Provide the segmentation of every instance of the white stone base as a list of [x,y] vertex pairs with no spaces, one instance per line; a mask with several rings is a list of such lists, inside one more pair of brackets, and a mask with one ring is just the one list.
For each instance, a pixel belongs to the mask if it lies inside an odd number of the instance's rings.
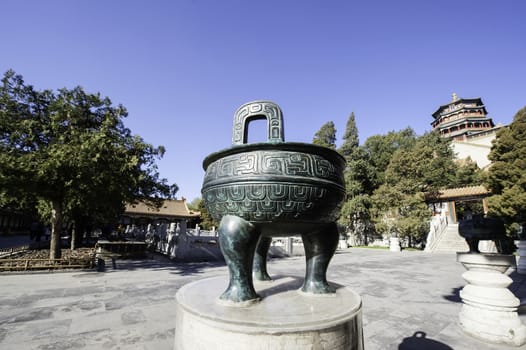
[[459,321],[461,326],[464,331],[474,337],[496,343],[502,343],[515,346],[520,346],[524,344],[526,340],[526,328],[521,322],[516,312],[504,312],[493,310],[484,310],[480,308],[464,304],[459,315]]
[[398,238],[396,237],[391,237],[389,241],[390,241],[389,251],[400,252],[401,250],[400,243]]
[[515,257],[511,255],[457,253],[457,259],[469,270],[461,276],[469,283],[459,292],[463,303],[459,316],[460,326],[465,332],[477,338],[496,343],[503,343],[515,346],[520,346],[526,343],[526,327],[521,323],[517,312],[520,302],[507,287],[514,281],[503,273],[515,264]]
[[334,295],[316,295],[303,293],[299,290],[304,278],[292,277],[282,277],[270,282],[256,282],[254,287],[263,300],[244,307],[226,305],[217,300],[228,284],[228,276],[220,276],[197,281],[184,286],[176,293],[176,303],[175,350],[207,350],[211,349],[238,350],[275,350],[326,349],[337,350],[344,349],[363,350],[362,304],[360,296],[348,288],[333,284],[338,289]]

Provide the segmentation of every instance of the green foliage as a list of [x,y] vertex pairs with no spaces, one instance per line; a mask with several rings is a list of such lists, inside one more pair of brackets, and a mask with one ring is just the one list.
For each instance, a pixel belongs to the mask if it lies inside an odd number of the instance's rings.
[[345,132],[343,138],[343,142],[342,146],[337,151],[348,161],[352,157],[359,145],[358,129],[357,129],[354,112],[352,112],[349,117],[346,126]]
[[429,227],[429,220],[431,213],[425,202],[423,193],[413,193],[403,192],[400,188],[396,188],[386,185],[382,185],[375,193],[373,197],[374,207],[372,211],[376,229],[382,233],[418,241],[422,241]]
[[477,215],[483,216],[485,214],[484,211],[484,207],[482,201],[462,201],[464,202],[459,202],[455,204],[455,210],[457,217],[457,218],[461,219],[465,218],[469,215],[468,214],[472,216]]
[[165,152],[163,146],[155,147],[147,143],[124,126],[123,120],[128,114],[123,106],[113,106],[110,100],[97,94],[88,94],[81,88],[37,91],[30,85],[25,84],[23,78],[12,71],[7,71],[0,87],[0,191],[3,198],[19,198],[27,202],[48,202],[47,206],[40,204],[41,212],[46,216],[44,221],[51,221],[53,225],[52,236],[52,259],[60,256],[59,246],[55,246],[64,216],[74,221],[85,221],[114,222],[124,209],[124,203],[138,200],[153,201],[173,196],[177,190],[177,185],[169,186],[165,179],[159,179],[156,162]]
[[203,198],[197,197],[191,201],[187,203],[187,207],[192,210],[199,211],[199,206],[201,203]]
[[200,212],[200,226],[205,230],[211,230],[215,225],[216,229],[219,225],[217,221],[215,221],[209,213],[206,207],[202,198],[196,198],[189,203],[188,202],[188,207],[193,210]]
[[422,240],[428,229],[428,221],[431,213],[426,204],[424,194],[437,193],[440,188],[447,187],[455,177],[457,168],[454,162],[454,156],[449,144],[436,133],[432,132],[417,138],[412,147],[400,148],[394,152],[385,172],[385,181],[375,192],[373,197],[374,209],[374,218],[377,229],[381,232],[417,240]]
[[375,168],[371,164],[369,155],[365,152],[363,148],[357,148],[352,156],[347,161],[347,165],[344,176],[345,177],[347,196],[352,197],[362,194],[366,194],[371,195],[378,186],[378,176]]
[[469,186],[478,185],[482,184],[484,178],[484,174],[483,170],[479,168],[477,164],[469,158],[462,160],[456,162],[457,169],[455,174],[454,179],[450,185],[450,187],[462,187]]
[[354,113],[351,113],[347,123],[342,145],[337,151],[346,159],[345,178],[347,197],[352,198],[358,195],[365,194],[372,194],[376,184],[376,175],[375,170],[371,165],[370,155],[359,145],[358,130],[356,126]]
[[331,120],[323,125],[316,133],[313,139],[313,144],[333,149],[336,149],[336,131],[334,123]]
[[341,210],[341,215],[339,221],[340,225],[344,226],[349,231],[356,235],[356,238],[363,242],[367,243],[368,239],[374,232],[373,222],[371,220],[371,213],[372,201],[370,196],[366,194],[361,194],[348,198],[345,202]]
[[394,153],[385,173],[386,176],[385,183],[403,188],[409,193],[426,192],[435,192],[439,189],[448,186],[454,178],[456,171],[456,166],[454,162],[454,155],[448,143],[435,132],[431,132],[419,137],[411,148],[405,149],[400,149]]
[[487,175],[486,184],[493,194],[488,201],[490,214],[502,217],[508,223],[517,222],[523,225],[526,223],[526,107],[517,112],[512,123],[508,127],[500,129],[493,144],[489,157],[492,163]]
[[369,156],[359,144],[358,130],[356,126],[354,113],[351,113],[347,122],[346,129],[344,134],[342,146],[338,149],[339,153],[343,155],[346,160],[346,168],[344,174],[346,189],[346,200],[342,208],[339,223],[353,233],[362,241],[367,242],[368,237],[373,229],[370,217],[371,200],[370,197],[375,187],[376,175],[373,168],[370,163]]
[[385,182],[385,172],[389,164],[394,153],[400,149],[408,149],[412,147],[416,141],[416,136],[414,131],[409,127],[398,132],[392,131],[385,135],[375,135],[368,138],[365,142],[363,148],[369,155],[369,161],[371,165],[375,170],[378,186]]
[[211,230],[215,225],[216,229],[219,225],[219,223],[213,219],[211,215],[209,213],[205,205],[203,200],[200,200],[198,204],[198,210],[200,211],[201,227],[206,230]]

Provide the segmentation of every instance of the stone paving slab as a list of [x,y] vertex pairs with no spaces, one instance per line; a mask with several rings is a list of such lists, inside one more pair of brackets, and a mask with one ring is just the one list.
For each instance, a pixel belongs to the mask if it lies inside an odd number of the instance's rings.
[[[175,323],[175,292],[185,284],[202,278],[225,275],[225,289],[228,282],[226,267],[220,263],[176,263],[166,259],[140,261],[118,260],[116,270],[110,269],[105,272],[77,271],[44,273],[0,274],[0,350],[35,349],[42,350],[61,349],[172,349]],[[328,276],[329,280],[349,287],[362,296],[363,304],[364,339],[366,350],[409,349],[455,350],[526,349],[485,343],[464,334],[456,324],[461,305],[458,292],[466,283],[460,275],[466,270],[456,260],[455,254],[432,254],[412,251],[394,252],[383,250],[351,248],[338,251],[329,267]],[[269,261],[269,274],[276,276],[304,276],[304,257],[293,257]],[[510,288],[519,299],[526,299],[526,277],[512,273],[513,284]],[[526,319],[520,316],[524,324]]]

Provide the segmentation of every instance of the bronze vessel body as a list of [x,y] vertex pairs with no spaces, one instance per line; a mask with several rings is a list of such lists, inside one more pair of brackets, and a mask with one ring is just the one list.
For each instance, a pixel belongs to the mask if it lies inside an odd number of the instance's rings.
[[470,253],[480,253],[478,246],[480,240],[490,240],[494,241],[498,252],[502,254],[512,254],[516,249],[512,238],[507,237],[504,222],[498,218],[483,217],[479,215],[475,215],[472,219],[460,220],[458,228],[460,236],[464,238],[468,244]]
[[[221,249],[229,268],[231,283],[220,299],[236,303],[259,299],[253,288],[253,278],[264,280],[271,279],[266,270],[266,258],[272,236],[302,235],[307,261],[307,270],[302,292],[318,294],[334,292],[325,277],[327,266],[335,251],[338,240],[336,223],[345,195],[343,174],[345,159],[332,149],[305,143],[284,142],[283,114],[277,105],[269,101],[256,101],[242,105],[234,115],[232,147],[209,155],[203,162],[205,173],[202,189],[203,200],[210,214],[220,223],[219,232]],[[247,144],[248,124],[254,119],[267,119],[268,142]]]

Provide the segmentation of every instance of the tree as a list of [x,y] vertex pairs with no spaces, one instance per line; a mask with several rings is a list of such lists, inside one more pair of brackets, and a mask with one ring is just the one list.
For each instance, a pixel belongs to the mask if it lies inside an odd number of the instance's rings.
[[207,209],[202,198],[198,197],[191,201],[188,205],[190,209],[200,212],[200,226],[205,230],[210,230],[214,227],[218,227],[219,223],[212,218]]
[[385,182],[385,172],[389,164],[394,153],[400,149],[408,149],[412,147],[416,141],[416,136],[414,130],[408,127],[408,128],[398,131],[391,131],[385,135],[373,135],[366,140],[363,147],[369,155],[369,160],[371,165],[375,170],[378,186]]
[[492,162],[487,175],[486,184],[493,194],[488,200],[490,214],[502,217],[509,224],[514,222],[523,225],[523,233],[526,232],[526,137],[526,107],[517,112],[512,122],[508,127],[500,129],[497,134],[488,157]]
[[414,193],[419,192],[433,193],[444,187],[452,183],[455,177],[457,167],[454,162],[454,155],[448,141],[444,139],[436,132],[429,132],[418,138],[413,146],[409,149],[399,149],[393,156],[385,173],[386,177],[386,183],[393,184],[401,184],[406,190]]
[[203,198],[197,197],[191,201],[187,203],[187,207],[192,210],[197,211],[199,211],[199,206],[201,203]]
[[334,123],[331,120],[323,125],[316,133],[313,139],[313,144],[319,145],[333,149],[336,149],[336,131]]
[[409,239],[422,240],[427,231],[430,212],[425,202],[425,195],[431,195],[449,184],[455,176],[457,169],[454,162],[454,156],[449,144],[435,132],[431,132],[419,137],[411,148],[401,148],[394,152],[385,173],[385,181],[375,192],[373,199],[376,214],[375,219],[378,229],[386,233],[393,233]]
[[345,132],[343,136],[343,141],[342,146],[337,151],[348,161],[352,157],[356,150],[359,146],[359,142],[358,129],[356,125],[355,115],[352,111],[347,121],[346,126]]
[[453,181],[449,187],[462,187],[476,185],[480,185],[483,181],[484,176],[483,172],[473,160],[469,156],[468,158],[455,161],[457,168]]
[[374,190],[376,177],[374,171],[369,162],[368,155],[359,145],[358,129],[356,128],[355,116],[352,112],[347,122],[342,145],[337,151],[346,159],[346,168],[344,174],[346,189],[346,199],[343,205],[339,222],[367,245],[368,231],[372,229],[372,225],[369,211],[371,207],[371,203],[370,196]]
[[4,76],[0,90],[0,190],[5,198],[20,198],[37,200],[41,203],[39,207],[43,219],[51,222],[50,260],[60,258],[60,238],[64,216],[73,221],[84,221],[87,217],[112,223],[124,209],[125,203],[137,200],[154,201],[172,195],[177,187],[168,185],[165,179],[160,179],[155,161],[164,155],[164,148],[148,144],[124,126],[123,120],[128,114],[123,106],[113,106],[110,100],[97,94],[87,94],[80,86],[71,90],[63,89],[54,92],[50,90],[38,91],[24,82],[23,77],[9,70]]
[[200,212],[201,225],[203,229],[207,230],[211,230],[213,226],[214,227],[218,227],[219,223],[213,219],[205,205],[203,200],[200,200],[198,204],[198,209]]
[[422,192],[414,193],[405,193],[401,187],[391,187],[385,184],[376,191],[372,198],[373,205],[372,214],[376,230],[383,233],[408,239],[410,247],[414,241],[422,241],[428,229],[429,218],[431,213],[424,200],[424,195]]

